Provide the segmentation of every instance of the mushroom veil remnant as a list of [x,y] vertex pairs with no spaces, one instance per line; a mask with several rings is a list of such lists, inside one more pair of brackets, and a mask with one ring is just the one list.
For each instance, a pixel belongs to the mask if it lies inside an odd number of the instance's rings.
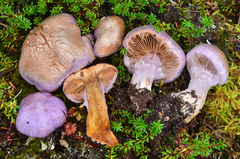
[[96,42],[94,46],[94,52],[95,56],[100,57],[100,58],[108,56],[118,51],[122,45],[123,37],[124,39],[125,25],[123,19],[117,16],[109,16],[102,18],[99,23],[99,27],[97,27],[94,31],[94,35],[96,39]]
[[145,25],[134,29],[128,33],[124,39],[123,44],[127,51],[124,57],[124,63],[127,68],[129,72],[133,74],[131,81],[132,84],[136,86],[137,89],[145,88],[151,91],[152,84],[153,82],[158,83],[163,79],[165,83],[169,83],[175,80],[181,73],[186,63],[184,51],[180,47],[167,33],[162,31],[158,32],[153,26],[149,25]]
[[110,128],[110,123],[104,93],[107,93],[112,87],[116,79],[118,73],[117,68],[109,64],[105,64],[101,63],[81,70],[69,76],[65,81],[63,87],[63,91],[68,98],[74,102],[79,103],[84,101],[83,105],[87,107],[88,112],[87,121],[87,134],[93,141],[97,141],[102,144],[106,144],[111,147],[116,145],[118,142],[117,138],[114,135]]
[[49,17],[43,21],[29,33],[24,42],[22,48],[21,56],[19,62],[19,70],[22,77],[29,83],[36,86],[37,89],[43,92],[50,92],[54,91],[60,87],[65,79],[72,73],[77,71],[84,67],[88,64],[89,58],[88,51],[82,40],[80,28],[78,26],[75,19],[71,15],[64,13],[59,14],[55,15]]
[[171,93],[172,98],[177,98],[181,99],[181,112],[188,117],[185,120],[186,123],[190,122],[200,111],[202,108],[206,99],[207,94],[210,87],[218,85],[223,85],[227,81],[229,72],[228,68],[229,68],[228,62],[223,52],[218,48],[209,44],[202,44],[198,45],[188,52],[186,57],[187,61],[187,68],[191,77],[191,79],[187,89],[179,93]]
[[66,121],[67,108],[62,100],[54,96],[49,93],[44,93],[38,92],[29,95],[22,100],[20,104],[20,108],[16,119],[16,127],[18,131],[25,135],[33,137],[42,138],[43,138],[51,134],[54,130],[63,125]]

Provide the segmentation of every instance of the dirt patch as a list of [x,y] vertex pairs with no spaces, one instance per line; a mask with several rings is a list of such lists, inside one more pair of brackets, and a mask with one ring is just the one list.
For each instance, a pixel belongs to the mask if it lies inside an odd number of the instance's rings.
[[162,133],[157,136],[154,140],[149,143],[153,148],[157,148],[157,147],[163,139],[169,138],[170,135],[175,134],[182,128],[186,128],[186,124],[184,122],[188,115],[184,115],[181,111],[182,105],[187,103],[183,102],[181,98],[177,98],[170,93],[160,98],[159,97],[159,96],[145,89],[141,90],[137,90],[134,86],[130,84],[128,88],[124,88],[118,91],[117,92],[115,96],[116,101],[114,103],[116,109],[122,109],[135,113],[136,116],[143,113],[148,109],[152,111],[150,116],[145,118],[145,123],[149,124],[153,122],[153,121],[157,122],[159,119],[164,124],[164,128],[162,129]]

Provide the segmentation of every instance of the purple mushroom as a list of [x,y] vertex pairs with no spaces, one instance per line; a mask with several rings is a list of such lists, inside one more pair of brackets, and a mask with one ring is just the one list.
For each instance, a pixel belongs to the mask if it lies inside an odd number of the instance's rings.
[[218,48],[214,46],[207,44],[198,45],[188,52],[186,57],[187,61],[187,68],[190,74],[191,78],[189,85],[187,89],[179,93],[171,93],[172,98],[179,98],[181,102],[181,110],[183,114],[187,116],[185,120],[186,123],[190,122],[200,111],[202,108],[206,99],[207,94],[210,87],[218,85],[223,85],[227,81],[229,72],[228,67],[228,62],[223,52]]
[[186,62],[184,53],[180,46],[165,32],[162,31],[158,32],[153,26],[149,25],[145,25],[134,29],[128,33],[124,39],[123,44],[127,51],[124,57],[124,63],[127,68],[129,72],[133,74],[131,82],[138,89],[145,88],[151,91],[152,83],[159,83],[163,79],[165,83],[169,83],[175,80],[181,73],[184,67]]
[[29,95],[22,100],[20,104],[20,108],[16,119],[16,127],[18,131],[25,135],[33,137],[42,138],[43,138],[49,135],[56,129],[64,124],[66,120],[67,109],[63,101],[60,99],[54,96],[49,93],[44,93],[38,92]]
[[22,77],[29,83],[36,86],[37,89],[43,92],[51,92],[57,90],[61,86],[63,82],[70,74],[79,70],[87,65],[89,60],[89,56],[88,51],[82,40],[80,28],[78,26],[75,19],[71,15],[64,13],[59,14],[55,15],[49,17],[43,21],[29,33],[24,42],[22,48],[21,56],[19,62],[19,70]]

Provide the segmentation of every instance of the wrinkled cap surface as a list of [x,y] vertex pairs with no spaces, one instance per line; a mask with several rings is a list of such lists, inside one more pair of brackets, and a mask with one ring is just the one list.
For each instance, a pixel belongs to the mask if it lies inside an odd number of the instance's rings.
[[[224,84],[227,81],[229,72],[228,68],[229,68],[228,62],[225,55],[224,54],[220,49],[212,45],[208,44],[202,44],[195,46],[193,49],[188,52],[186,57],[187,59],[187,68],[192,78],[197,71],[198,73],[198,70],[204,70],[201,72],[202,76],[206,73],[206,74],[210,73],[214,76],[212,81],[214,86],[219,84],[220,85]],[[207,75],[205,75],[209,77],[211,76]]]
[[72,73],[77,71],[86,66],[88,62],[89,58],[88,51],[83,42],[81,36],[80,28],[78,27],[75,19],[71,15],[64,13],[60,14],[49,17],[42,22],[29,33],[24,42],[22,48],[21,56],[19,62],[19,70],[22,77],[29,83],[36,86],[37,89],[44,92],[50,92],[54,91],[60,87],[65,79]]
[[33,137],[42,138],[43,138],[49,135],[56,129],[64,124],[66,120],[67,109],[63,101],[60,99],[54,96],[49,93],[44,93],[38,92],[29,95],[22,100],[20,104],[20,108],[16,119],[16,127],[18,131],[25,135]]
[[115,81],[117,77],[118,72],[116,68],[113,66],[109,64],[103,63],[102,63],[83,69],[75,73],[70,75],[65,81],[63,87],[63,91],[68,99],[69,99],[74,102],[79,103],[83,102],[86,95],[86,91],[85,91],[87,82],[88,83],[90,83],[92,78],[97,78],[101,85],[103,93],[106,93],[112,88]]
[[142,70],[152,69],[148,72],[154,71],[152,70],[154,67],[155,76],[154,74],[153,82],[160,82],[161,79],[163,79],[165,84],[174,81],[181,73],[184,67],[186,62],[185,55],[183,51],[180,47],[167,33],[162,31],[158,32],[153,26],[149,25],[145,25],[134,29],[129,32],[124,39],[123,44],[124,48],[128,51],[124,57],[124,63],[127,68],[129,72],[133,74],[135,71],[141,67],[141,63],[147,64],[150,68],[141,68]]
[[109,16],[102,19],[101,19],[99,23],[99,27],[94,30],[94,35],[96,39],[96,42],[94,48],[94,52],[95,56],[100,57],[100,58],[108,56],[118,51],[122,45],[123,37],[124,39],[125,25],[123,19],[117,16]]

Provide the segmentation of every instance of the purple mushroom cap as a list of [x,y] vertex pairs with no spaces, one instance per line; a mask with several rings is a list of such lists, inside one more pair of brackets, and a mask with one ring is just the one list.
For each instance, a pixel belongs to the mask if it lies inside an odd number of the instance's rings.
[[[188,52],[186,57],[187,61],[187,68],[191,76],[195,76],[194,75],[197,71],[199,75],[199,70],[203,68],[209,72],[214,75],[212,82],[213,82],[212,86],[221,85],[222,85],[227,82],[229,72],[228,69],[228,63],[226,57],[222,51],[218,48],[212,45],[208,44],[202,44],[195,46],[193,49]],[[201,76],[203,76],[204,72],[200,72]]]
[[66,121],[67,108],[62,100],[48,93],[36,92],[38,93],[34,93],[27,96],[21,101],[20,106],[21,106],[18,113],[16,120],[16,127],[18,131],[25,135],[33,137],[42,138],[43,138],[51,134],[54,130],[63,125]]
[[128,33],[124,39],[123,44],[127,51],[124,57],[124,63],[130,73],[134,74],[133,75],[131,82],[137,89],[144,88],[151,90],[151,86],[153,82],[157,83],[163,79],[165,83],[169,83],[173,81],[179,77],[185,65],[186,61],[184,52],[181,48],[167,33],[162,31],[158,32],[153,26],[149,25],[145,25],[134,29]]

